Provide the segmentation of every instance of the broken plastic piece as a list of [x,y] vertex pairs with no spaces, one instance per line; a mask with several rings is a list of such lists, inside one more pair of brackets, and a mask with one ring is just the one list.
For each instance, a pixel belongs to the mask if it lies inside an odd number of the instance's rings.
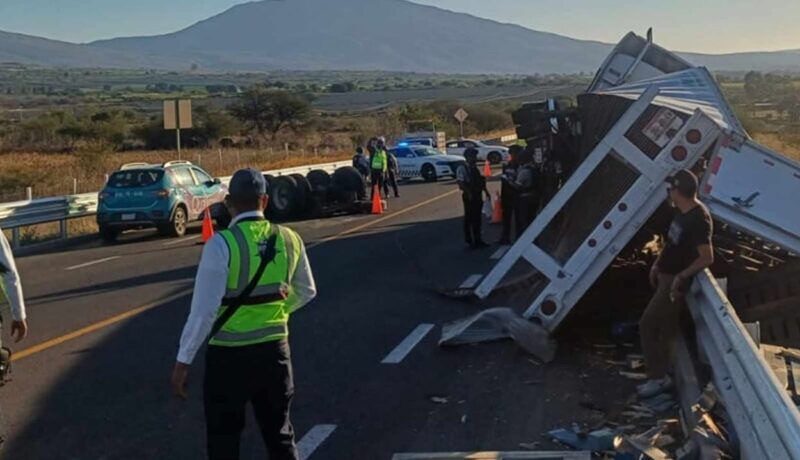
[[439,343],[440,346],[456,345],[487,342],[511,338],[522,348],[544,362],[550,362],[555,358],[556,345],[544,328],[527,320],[509,308],[493,308],[481,312],[473,316],[444,325]]
[[551,437],[561,443],[578,450],[587,450],[596,452],[612,450],[614,446],[614,439],[617,434],[614,430],[607,429],[596,430],[586,434],[577,433],[572,429],[559,429],[553,430],[548,433]]

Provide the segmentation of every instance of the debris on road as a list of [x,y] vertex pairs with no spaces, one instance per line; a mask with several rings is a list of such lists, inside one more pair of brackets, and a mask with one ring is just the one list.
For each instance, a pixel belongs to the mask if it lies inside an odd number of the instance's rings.
[[452,322],[444,325],[439,346],[450,346],[495,341],[511,338],[523,349],[545,363],[551,362],[555,358],[556,345],[544,328],[523,318],[510,308],[492,308],[464,319]]
[[620,375],[633,380],[638,380],[642,381],[647,380],[647,376],[646,374],[637,372],[619,371]]
[[430,396],[429,399],[432,402],[438,404],[447,404],[450,400],[446,397],[440,396]]
[[574,426],[568,430],[563,428],[550,431],[548,435],[558,442],[577,450],[586,450],[594,452],[600,452],[613,450],[614,446],[614,440],[617,432],[607,428],[597,430],[587,433],[582,431],[577,427]]

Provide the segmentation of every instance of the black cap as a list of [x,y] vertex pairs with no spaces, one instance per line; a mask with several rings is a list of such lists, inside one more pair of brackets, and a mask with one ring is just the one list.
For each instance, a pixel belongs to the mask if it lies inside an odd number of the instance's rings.
[[477,159],[478,154],[478,150],[472,147],[468,147],[464,152],[464,157],[467,158],[473,158]]
[[672,176],[667,178],[666,182],[673,188],[679,192],[682,195],[688,198],[696,196],[699,186],[698,179],[695,174],[688,170],[684,169],[677,172]]
[[231,179],[229,187],[229,193],[233,199],[249,200],[267,195],[268,185],[266,180],[260,171],[250,168],[237,170]]

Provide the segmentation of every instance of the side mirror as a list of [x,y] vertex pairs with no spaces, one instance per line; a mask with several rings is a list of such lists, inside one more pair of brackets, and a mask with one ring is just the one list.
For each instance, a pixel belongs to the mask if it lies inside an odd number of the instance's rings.
[[205,184],[208,187],[213,187],[213,186],[221,184],[221,183],[220,179],[216,178],[215,178],[212,180],[206,181]]

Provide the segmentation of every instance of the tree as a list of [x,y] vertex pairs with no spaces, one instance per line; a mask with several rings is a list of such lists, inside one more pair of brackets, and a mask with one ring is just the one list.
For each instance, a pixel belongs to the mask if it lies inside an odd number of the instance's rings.
[[301,96],[283,91],[272,90],[262,85],[256,85],[245,91],[242,95],[240,101],[230,107],[231,114],[263,137],[269,132],[273,141],[281,129],[290,126],[297,126],[307,121],[311,114],[311,106],[307,99]]
[[240,128],[239,122],[227,113],[222,111],[209,109],[207,106],[200,106],[195,111],[195,126],[192,130],[200,144],[207,145],[219,140],[221,138],[234,135],[238,133]]

